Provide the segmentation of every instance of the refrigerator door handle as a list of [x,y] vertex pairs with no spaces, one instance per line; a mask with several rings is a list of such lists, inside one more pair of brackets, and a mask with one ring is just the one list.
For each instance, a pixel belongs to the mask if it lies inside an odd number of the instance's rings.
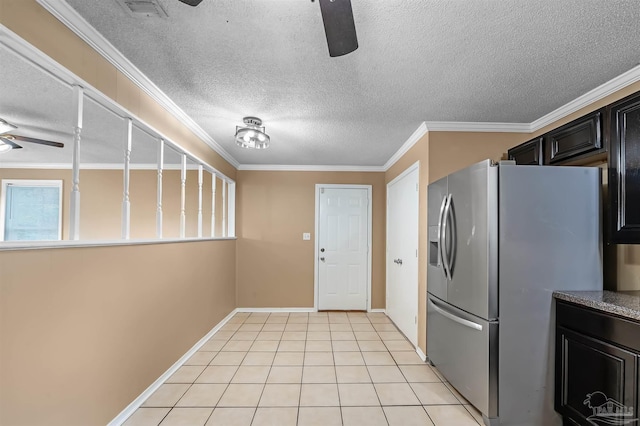
[[431,307],[434,311],[451,320],[457,323],[470,328],[480,331],[482,332],[483,326],[474,322],[460,317],[454,314],[449,312],[442,308],[437,306],[430,297],[428,301]]
[[441,245],[442,261],[443,267],[447,281],[452,279],[450,268],[450,262],[448,256],[448,251],[446,243],[447,239],[448,210],[449,210],[451,199],[451,195],[445,196],[441,232]]
[[443,248],[444,244],[443,234],[444,218],[446,208],[446,204],[448,199],[448,195],[443,198],[441,205],[438,220],[438,236],[437,234],[438,242],[438,251],[439,263],[441,266],[445,279],[449,279],[445,265],[444,252]]
[[445,221],[450,220],[451,236],[451,244],[449,252],[447,256],[447,268],[450,281],[452,278],[454,262],[455,257],[457,248],[457,234],[455,212],[454,212],[452,195],[449,195],[449,200],[445,215]]

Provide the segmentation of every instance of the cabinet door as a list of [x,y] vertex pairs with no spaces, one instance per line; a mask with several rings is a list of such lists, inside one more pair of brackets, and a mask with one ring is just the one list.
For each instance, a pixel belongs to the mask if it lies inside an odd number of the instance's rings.
[[508,150],[508,156],[509,160],[515,160],[517,165],[543,165],[543,137],[540,137],[524,143]]
[[620,347],[572,331],[559,326],[556,330],[556,382],[555,409],[561,414],[581,424],[596,422],[601,418],[595,414],[615,409],[632,411],[631,417],[635,418],[636,410],[637,374],[637,355]]
[[602,111],[596,111],[596,112],[580,118],[565,125],[546,134],[544,146],[545,154],[545,164],[557,164],[574,159],[585,154],[591,154],[597,151],[603,150],[602,133]]
[[613,243],[640,243],[640,96],[636,95],[611,105],[611,133],[610,140],[611,146],[609,176],[609,184],[611,239]]

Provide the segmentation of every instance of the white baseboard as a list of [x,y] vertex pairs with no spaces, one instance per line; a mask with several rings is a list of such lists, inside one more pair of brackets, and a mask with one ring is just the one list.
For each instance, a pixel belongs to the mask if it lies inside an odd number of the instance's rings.
[[425,362],[427,361],[427,357],[421,349],[420,347],[416,347],[416,352],[421,359]]
[[386,313],[385,309],[372,309],[368,311],[371,313]]
[[261,313],[292,313],[303,312],[301,313],[308,312],[317,312],[314,308],[259,308],[248,308],[237,308],[235,312],[247,312],[254,313],[252,312]]
[[218,331],[239,311],[235,309],[230,313],[214,327],[175,363],[120,413],[106,426],[120,426],[140,407],[149,396],[153,393],[173,374],[196,352]]

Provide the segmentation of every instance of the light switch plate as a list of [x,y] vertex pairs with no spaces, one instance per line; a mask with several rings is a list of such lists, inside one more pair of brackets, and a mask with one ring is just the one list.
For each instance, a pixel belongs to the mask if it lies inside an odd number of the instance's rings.
[[303,240],[310,240],[311,238],[311,237],[310,233],[303,233]]

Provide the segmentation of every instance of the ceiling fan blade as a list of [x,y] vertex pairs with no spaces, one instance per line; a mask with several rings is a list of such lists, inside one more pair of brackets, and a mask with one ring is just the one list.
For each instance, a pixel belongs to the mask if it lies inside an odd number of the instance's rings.
[[64,147],[63,143],[45,140],[26,137],[22,136],[14,135],[3,135],[3,140],[6,140],[8,136],[12,139],[20,141],[38,144],[55,147],[60,148]]
[[191,6],[196,6],[200,4],[202,0],[178,0],[181,1],[181,2]]
[[0,134],[4,134],[5,133],[16,129],[18,127],[8,122],[1,118],[0,119]]
[[352,9],[350,0],[319,0],[330,57],[335,57],[344,55],[354,51],[358,48],[358,43]]
[[11,139],[0,136],[0,141],[1,141],[5,144],[9,145],[13,148],[11,149],[21,149],[22,147],[11,140]]

